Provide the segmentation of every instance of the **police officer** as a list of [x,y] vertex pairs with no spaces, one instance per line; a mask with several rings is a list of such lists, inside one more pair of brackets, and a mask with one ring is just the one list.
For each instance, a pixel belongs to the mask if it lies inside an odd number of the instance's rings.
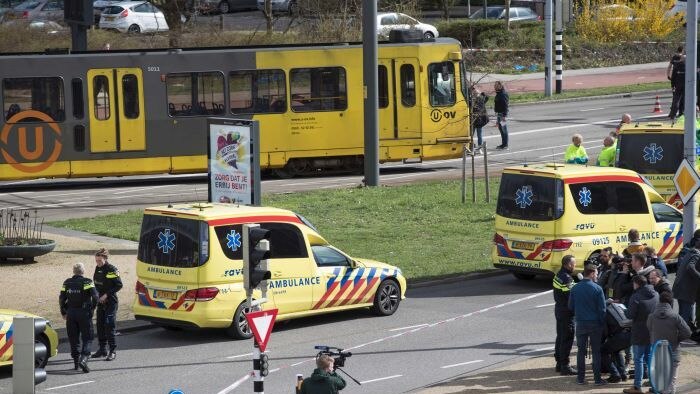
[[[96,266],[93,278],[99,295],[96,320],[99,345],[99,350],[90,357],[95,358],[106,357],[106,361],[110,361],[116,359],[115,326],[118,303],[117,292],[123,287],[122,282],[117,268],[107,261],[109,255],[107,249],[103,248],[95,253]],[[109,353],[105,350],[109,344]]]
[[556,371],[564,375],[575,375],[578,371],[571,367],[569,358],[574,338],[574,314],[568,309],[568,302],[570,291],[574,284],[572,276],[574,271],[576,262],[574,256],[570,255],[565,255],[562,260],[561,268],[553,279],[553,292],[555,303],[556,333],[555,348]]
[[[82,263],[78,263],[73,266],[73,276],[64,281],[59,298],[59,304],[62,317],[65,321],[71,349],[71,355],[74,361],[74,370],[82,369],[86,373],[90,372],[87,362],[90,355],[90,348],[93,337],[92,322],[92,315],[98,299],[98,295],[92,280],[84,277],[85,268]],[[79,342],[82,338],[82,348],[79,352]]]

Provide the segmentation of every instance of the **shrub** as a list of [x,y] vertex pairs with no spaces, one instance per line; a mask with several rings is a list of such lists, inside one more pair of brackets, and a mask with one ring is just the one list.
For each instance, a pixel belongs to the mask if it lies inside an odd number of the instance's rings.
[[505,21],[499,20],[489,20],[479,19],[475,20],[465,19],[461,19],[448,22],[440,22],[437,27],[441,36],[451,37],[460,41],[464,47],[473,48],[513,48],[517,47],[536,48],[542,47],[543,41],[544,27],[542,22],[524,22],[512,23],[510,31],[506,29]]

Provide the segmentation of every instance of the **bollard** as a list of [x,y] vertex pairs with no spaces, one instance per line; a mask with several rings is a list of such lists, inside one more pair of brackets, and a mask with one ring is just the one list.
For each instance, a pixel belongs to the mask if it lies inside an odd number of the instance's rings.
[[490,201],[489,177],[488,168],[488,160],[487,147],[486,142],[484,142],[483,147],[484,168],[485,182],[485,188],[486,202],[489,203]]
[[462,174],[461,195],[461,200],[463,204],[466,203],[466,163],[467,149],[467,145],[463,143],[462,162]]
[[472,181],[472,202],[476,203],[476,194],[475,173],[475,157],[473,153],[471,156],[471,161]]
[[296,377],[297,381],[296,382],[296,391],[295,389],[296,394],[300,394],[303,381],[303,375],[301,374],[297,374]]

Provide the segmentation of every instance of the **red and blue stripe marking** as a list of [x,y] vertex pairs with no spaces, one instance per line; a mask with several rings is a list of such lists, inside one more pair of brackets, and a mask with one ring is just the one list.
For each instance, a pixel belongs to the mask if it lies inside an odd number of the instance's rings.
[[[6,322],[0,322],[0,331],[2,331],[4,327],[9,325],[6,333],[0,333],[0,342],[4,337],[5,342],[0,348],[0,359],[2,359],[6,352],[12,347],[13,343],[13,327],[12,323]],[[12,356],[9,356],[6,361],[12,360]]]

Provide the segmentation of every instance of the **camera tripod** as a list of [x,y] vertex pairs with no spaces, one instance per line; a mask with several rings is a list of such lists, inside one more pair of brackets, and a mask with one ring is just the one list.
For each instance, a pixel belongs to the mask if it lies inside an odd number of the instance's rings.
[[356,383],[356,384],[361,385],[361,382],[360,382],[352,376],[345,371],[339,367],[336,367],[335,370],[338,370],[342,372]]

